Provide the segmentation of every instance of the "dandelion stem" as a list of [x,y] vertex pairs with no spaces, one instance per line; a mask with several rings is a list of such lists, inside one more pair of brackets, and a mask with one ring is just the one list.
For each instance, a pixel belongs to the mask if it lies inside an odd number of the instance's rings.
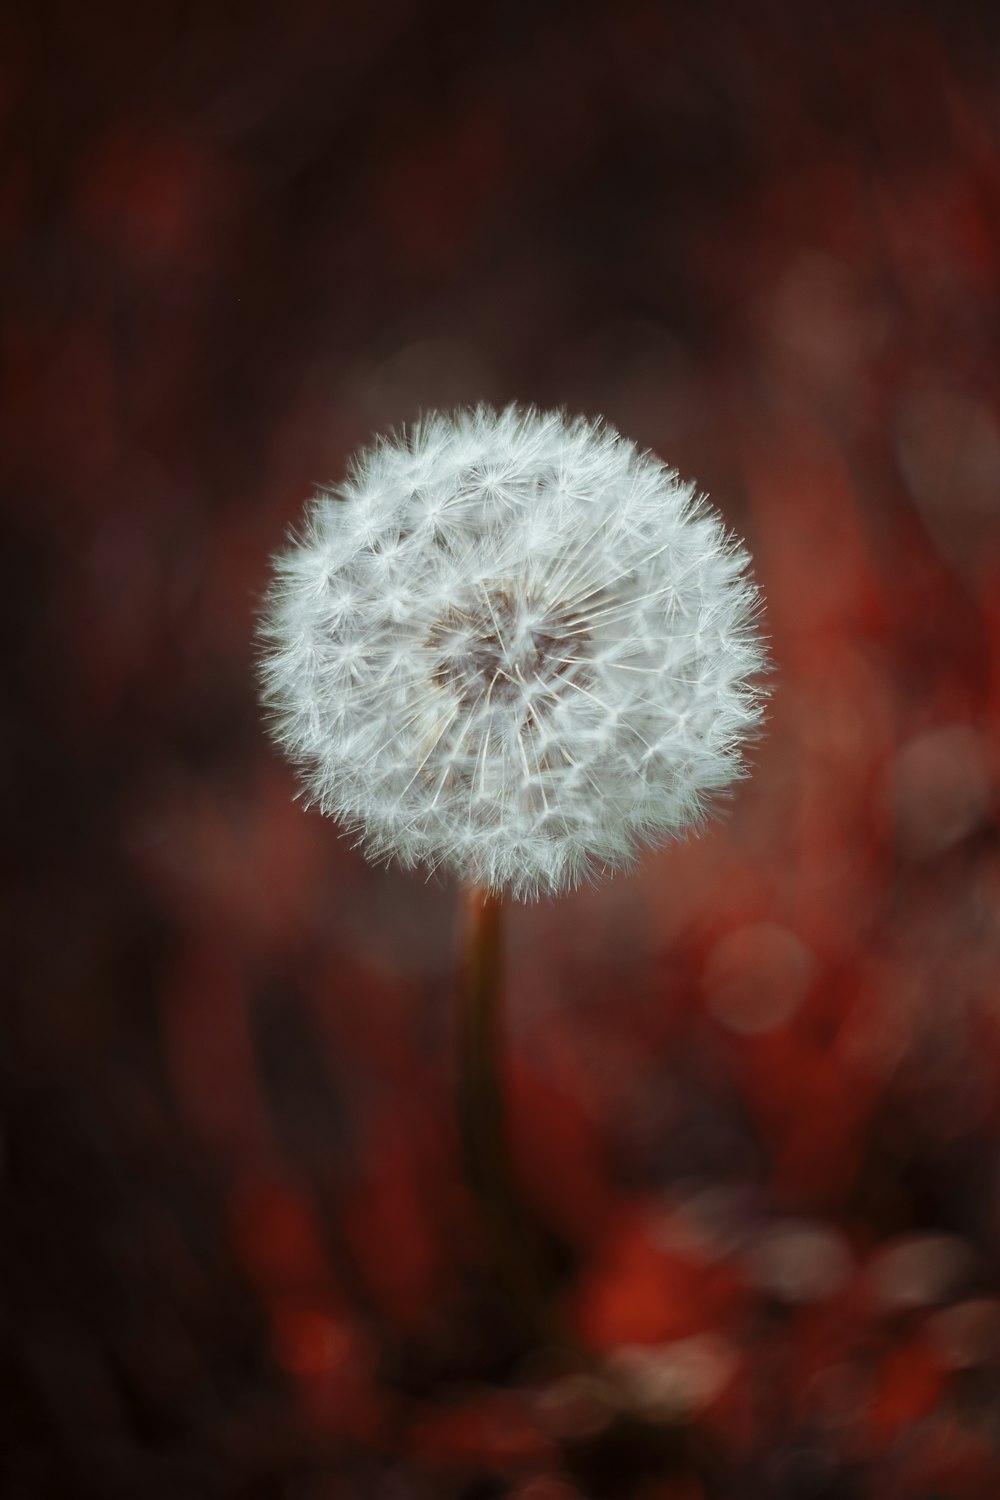
[[528,1227],[515,1187],[507,1140],[502,1078],[502,972],[503,898],[476,885],[464,892],[462,973],[458,1029],[458,1112],[465,1173],[479,1210],[499,1278],[526,1333],[536,1325],[539,1302],[538,1280],[529,1243]]

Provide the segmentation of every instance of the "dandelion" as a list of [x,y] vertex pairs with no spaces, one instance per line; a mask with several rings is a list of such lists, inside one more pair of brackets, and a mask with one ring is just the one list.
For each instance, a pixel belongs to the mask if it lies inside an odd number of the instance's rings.
[[316,494],[300,538],[278,559],[264,619],[263,687],[277,739],[301,771],[309,799],[355,834],[370,857],[450,870],[472,884],[524,898],[571,889],[592,872],[630,864],[639,847],[677,836],[702,820],[715,798],[743,773],[742,747],[760,723],[763,649],[754,627],[759,595],[747,572],[748,557],[692,485],[602,423],[510,407],[500,412],[484,408],[434,415],[360,453],[343,485]]
[[465,1168],[515,1321],[540,1336],[546,1321],[535,1235],[518,1194],[504,1126],[501,1050],[502,899],[569,890],[589,874],[629,864],[639,848],[684,833],[743,772],[742,747],[760,724],[763,648],[754,626],[759,597],[744,552],[692,485],[604,424],[511,407],[499,412],[484,408],[434,415],[360,453],[343,485],[316,494],[296,542],[278,558],[262,625],[264,693],[277,739],[301,770],[308,798],[355,833],[370,857],[450,870],[466,882],[457,1024],[457,1107]]

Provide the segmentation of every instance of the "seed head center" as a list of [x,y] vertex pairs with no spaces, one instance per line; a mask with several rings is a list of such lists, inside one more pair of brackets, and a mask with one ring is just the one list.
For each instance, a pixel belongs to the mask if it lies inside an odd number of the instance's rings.
[[530,702],[541,692],[555,687],[585,655],[590,636],[571,609],[558,605],[552,606],[530,595],[520,595],[501,585],[482,585],[465,599],[448,607],[429,632],[427,643],[433,658],[433,676],[440,684],[449,686],[469,706],[485,699],[497,706]]

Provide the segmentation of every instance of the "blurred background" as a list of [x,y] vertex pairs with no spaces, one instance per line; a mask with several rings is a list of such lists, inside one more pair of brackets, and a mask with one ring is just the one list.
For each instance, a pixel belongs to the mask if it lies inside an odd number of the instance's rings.
[[[603,1500],[991,1500],[1000,1486],[1000,31],[990,3],[654,3],[477,6],[406,1],[126,5],[8,7],[0,21],[1,461],[7,523],[6,921],[17,968],[0,1044],[0,1495],[11,1500]],[[455,888],[367,866],[332,826],[294,801],[294,776],[267,744],[255,698],[253,628],[269,560],[315,483],[340,479],[352,449],[428,407],[514,399],[600,415],[698,481],[753,550],[775,662],[770,718],[753,777],[704,837],[646,857],[635,874],[509,915],[506,1074],[521,1190],[548,1243],[548,1340],[525,1341],[505,1317],[461,1170],[454,1120]]]

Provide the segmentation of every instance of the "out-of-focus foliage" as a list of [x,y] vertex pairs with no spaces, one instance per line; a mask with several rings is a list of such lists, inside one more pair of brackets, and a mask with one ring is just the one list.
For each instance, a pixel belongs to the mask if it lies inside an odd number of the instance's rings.
[[[9,926],[20,963],[0,1050],[0,1492],[12,1499],[577,1500],[981,1500],[1000,1494],[1000,852],[996,819],[1000,710],[1000,41],[987,4],[623,4],[479,9],[451,4],[179,6],[29,6],[0,20],[2,342],[0,461],[13,546],[5,575]],[[603,416],[705,486],[753,550],[775,662],[769,735],[727,818],[699,840],[647,859],[637,875],[511,915],[508,1075],[520,1180],[550,1246],[549,1341],[533,1346],[510,1331],[462,1181],[453,1124],[453,889],[367,868],[323,819],[302,812],[257,720],[251,632],[269,556],[315,482],[339,478],[351,450],[423,408],[513,399]]]

